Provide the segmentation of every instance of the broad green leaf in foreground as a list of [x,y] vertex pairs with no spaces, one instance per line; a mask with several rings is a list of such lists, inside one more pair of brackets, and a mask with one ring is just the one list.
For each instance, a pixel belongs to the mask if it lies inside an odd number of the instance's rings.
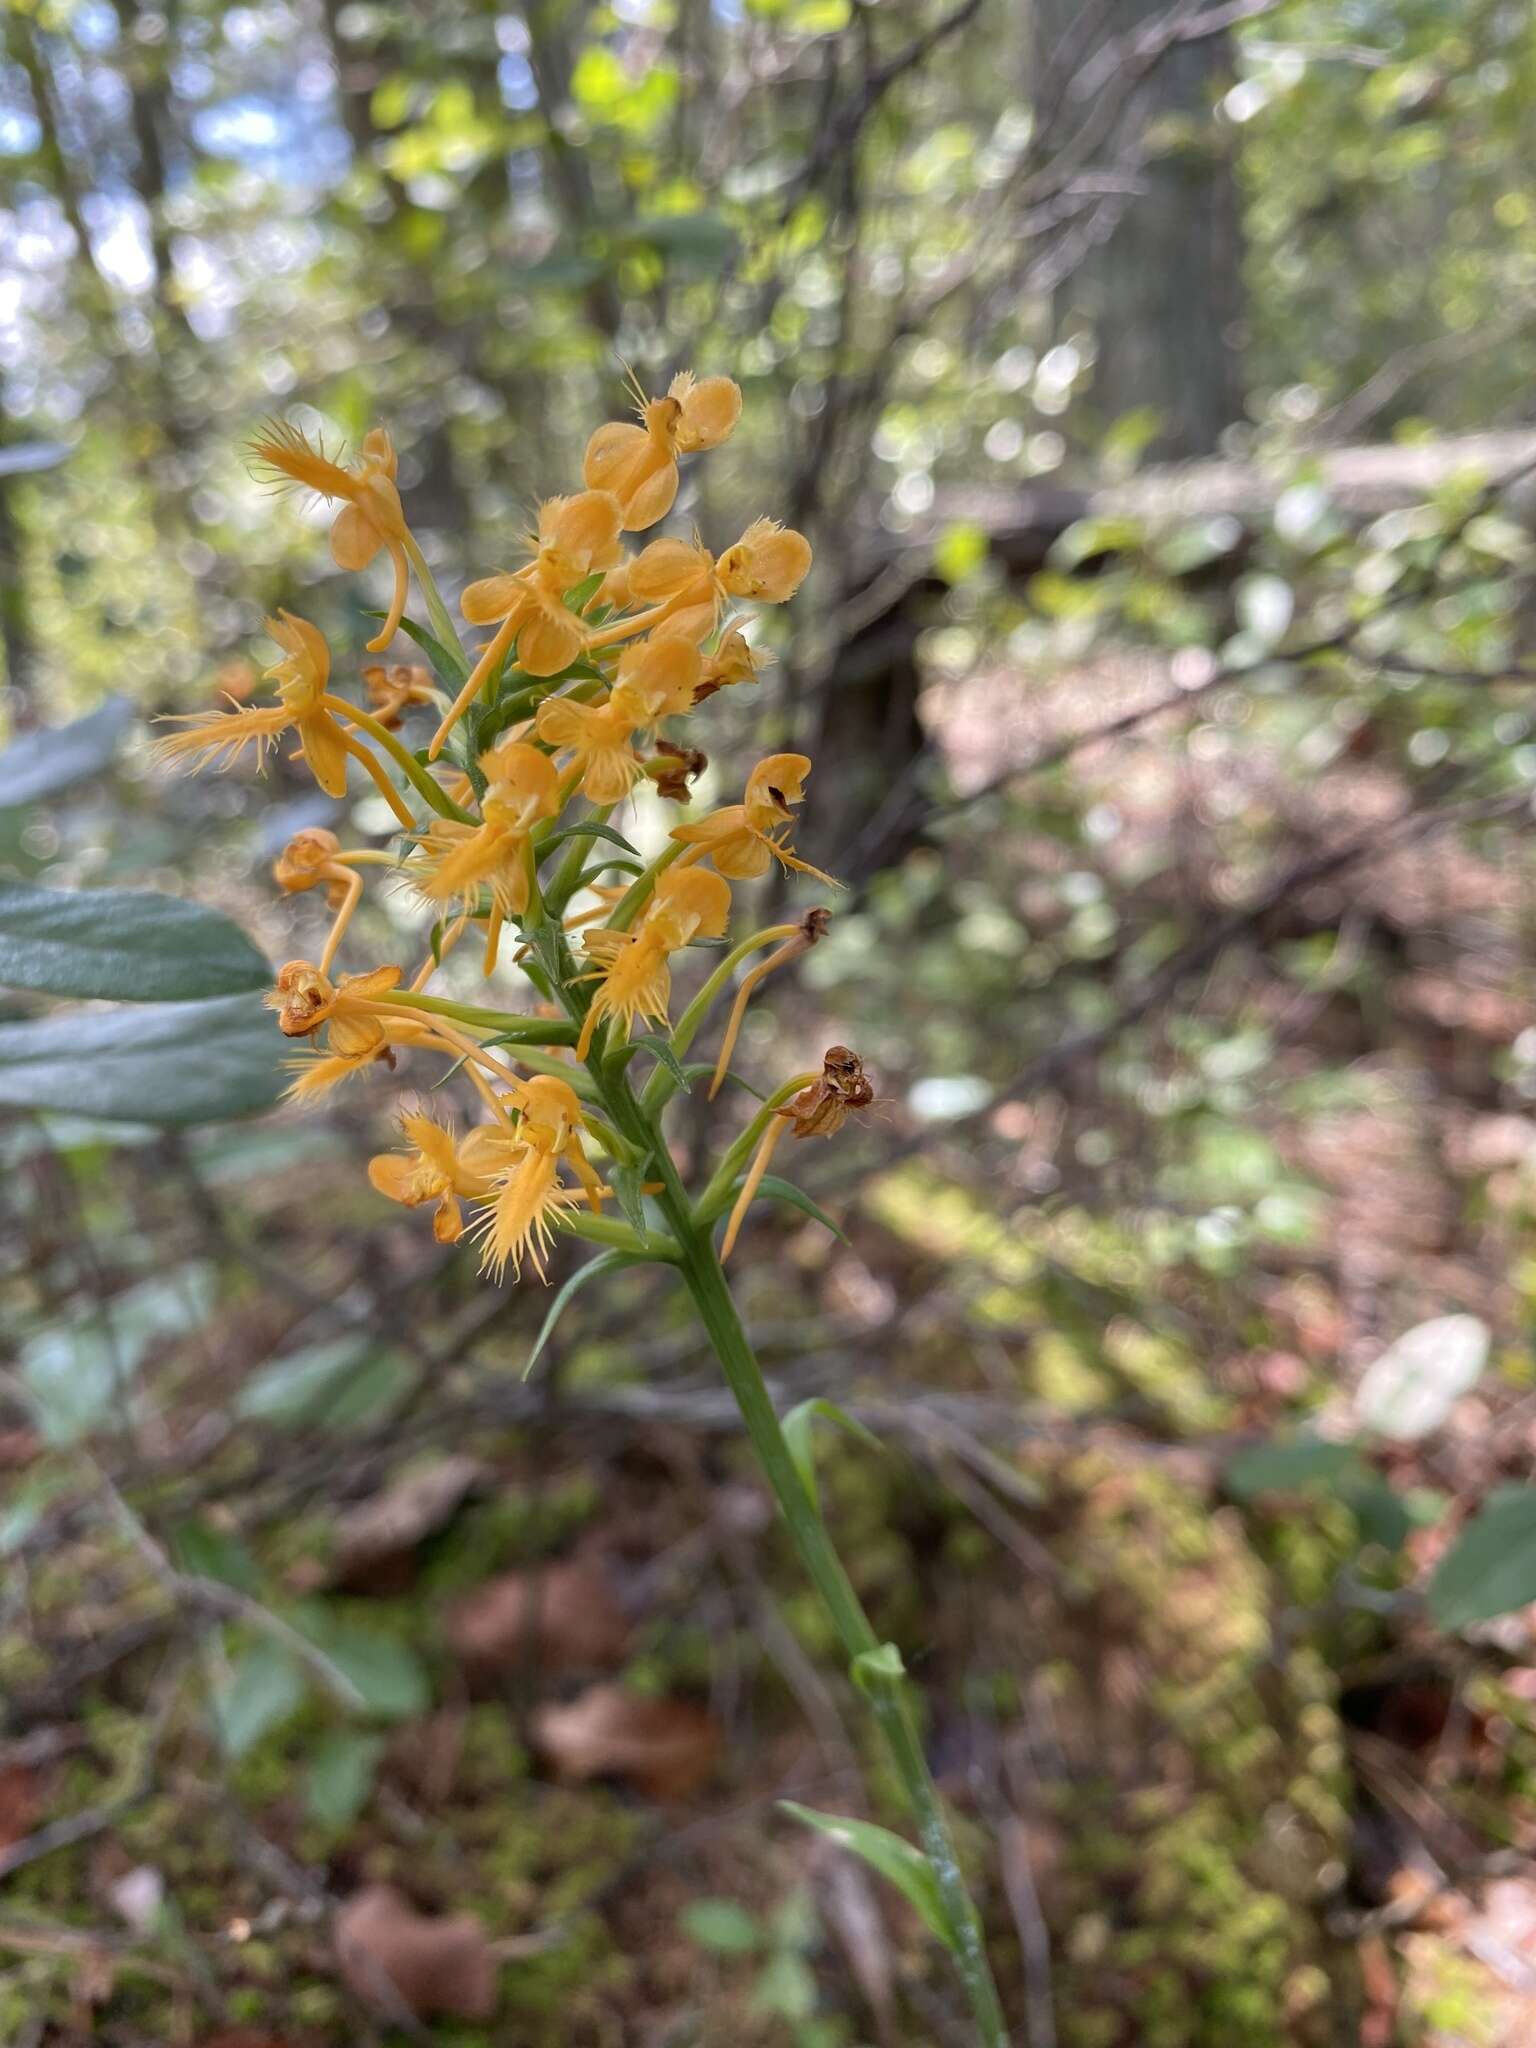
[[881,1826],[852,1818],[821,1813],[792,1801],[779,1801],[780,1809],[854,1853],[903,1894],[933,1934],[953,1950],[956,1946],[935,1873],[927,1861],[913,1845]]
[[1428,1603],[1435,1620],[1444,1628],[1455,1629],[1499,1616],[1536,1600],[1536,1487],[1508,1486],[1495,1489],[1439,1562],[1428,1587]]
[[157,892],[46,889],[15,882],[0,884],[0,986],[65,996],[163,1002],[206,999],[262,989],[271,979],[269,964],[234,922],[218,911]]
[[129,698],[117,696],[107,699],[96,710],[67,726],[28,732],[0,753],[0,811],[45,798],[99,773],[109,766],[123,737],[139,714]]
[[199,1002],[148,1003],[102,1013],[62,1014],[0,1027],[0,1105],[171,1125],[197,1124],[269,1109],[284,1089],[283,1042],[260,998],[252,992]]

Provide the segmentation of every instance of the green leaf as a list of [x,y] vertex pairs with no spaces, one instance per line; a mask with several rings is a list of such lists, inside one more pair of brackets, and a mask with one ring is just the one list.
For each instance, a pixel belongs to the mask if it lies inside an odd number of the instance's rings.
[[758,1197],[779,1201],[792,1207],[819,1223],[845,1244],[850,1243],[845,1233],[810,1196],[793,1184],[771,1174],[764,1176],[759,1186]]
[[630,1041],[623,1050],[628,1055],[637,1050],[644,1050],[651,1053],[677,1084],[679,1088],[686,1088],[688,1084],[687,1074],[674,1053],[669,1039],[663,1033],[645,1033]]
[[288,1354],[270,1363],[245,1381],[235,1402],[235,1412],[241,1416],[289,1426],[341,1429],[382,1418],[398,1404],[415,1380],[415,1369],[400,1355],[364,1335],[352,1334]]
[[280,1067],[284,1043],[262,1001],[252,993],[200,1002],[149,1003],[102,1013],[53,1015],[35,1021],[0,1025],[0,1105],[167,1125],[206,1123],[268,1109],[277,1099],[287,1078]]
[[602,1253],[568,1277],[557,1292],[539,1330],[523,1370],[524,1379],[530,1374],[570,1299],[580,1288],[604,1272],[616,1271],[637,1262],[630,1254],[614,1249]]
[[19,1372],[34,1408],[41,1433],[50,1444],[66,1444],[123,1419],[130,1408],[138,1368],[152,1346],[183,1336],[205,1323],[213,1300],[213,1272],[207,1264],[193,1263],[138,1283],[91,1314],[44,1328],[20,1347]]
[[1144,535],[1140,521],[1123,517],[1089,517],[1067,527],[1050,549],[1048,559],[1053,568],[1062,571],[1074,570],[1087,561],[1103,555],[1133,552],[1141,545]]
[[63,996],[161,1001],[200,1000],[266,988],[272,979],[269,964],[235,923],[220,912],[167,895],[150,892],[45,889],[19,882],[0,883],[0,986]]
[[93,712],[67,726],[29,732],[0,753],[0,811],[51,796],[105,770],[113,761],[123,736],[136,720],[138,710],[127,696],[110,697]]
[[1360,1465],[1354,1446],[1301,1435],[1289,1440],[1260,1445],[1238,1452],[1227,1462],[1224,1475],[1227,1488],[1237,1499],[1249,1499],[1264,1493],[1298,1491],[1317,1483],[1330,1484]]
[[944,1944],[958,1954],[958,1946],[932,1866],[913,1845],[885,1828],[856,1819],[820,1813],[792,1801],[779,1801],[781,1809],[859,1857],[903,1894],[929,1929]]
[[753,2004],[761,2011],[791,2021],[804,2021],[814,2013],[819,2000],[819,1991],[816,1977],[803,1957],[792,1950],[782,1950],[769,1960],[760,1973],[752,1993]]
[[305,1634],[355,1687],[368,1714],[383,1720],[403,1720],[426,1711],[432,1702],[431,1685],[424,1667],[408,1646],[393,1636],[357,1623],[322,1603],[307,1605],[295,1619]]
[[627,855],[639,858],[638,849],[621,833],[609,825],[594,820],[561,828],[539,843],[540,858],[563,842],[576,838],[599,839],[617,846]]
[[699,1945],[720,1954],[741,1955],[753,1953],[763,1945],[763,1932],[753,1915],[740,1905],[728,1899],[706,1898],[689,1903],[678,1916],[685,1933]]
[[649,1235],[642,1188],[645,1177],[642,1166],[615,1159],[608,1166],[607,1177],[615,1192],[626,1220],[643,1242]]
[[294,1656],[264,1637],[239,1657],[227,1682],[215,1691],[211,1703],[215,1725],[223,1748],[230,1757],[238,1758],[249,1752],[263,1737],[289,1719],[303,1702],[306,1684]]
[[[435,638],[428,630],[408,617],[402,617],[399,627],[428,655],[439,675],[448,679],[457,687],[466,680],[470,672],[470,666],[467,660]],[[376,608],[362,608],[364,616],[383,621],[389,616],[386,611]]]
[[358,1730],[338,1729],[327,1731],[316,1745],[307,1774],[305,1801],[308,1817],[323,1826],[335,1829],[347,1828],[363,1810],[371,1794],[378,1764],[386,1746],[384,1737]]
[[1536,1599],[1536,1487],[1506,1486],[1494,1490],[1442,1558],[1429,1583],[1427,1599],[1432,1616],[1442,1628],[1457,1629],[1504,1614]]
[[825,1397],[813,1397],[799,1403],[784,1417],[781,1426],[803,1484],[813,1504],[819,1507],[819,1491],[815,1467],[812,1425],[819,1419],[836,1425],[878,1450],[883,1447],[868,1428]]
[[260,1592],[261,1575],[254,1559],[239,1538],[217,1527],[204,1517],[192,1517],[178,1525],[172,1532],[171,1551],[178,1568],[188,1575],[214,1580],[251,1595]]
[[989,540],[985,529],[973,522],[960,521],[949,524],[938,538],[933,551],[933,560],[936,573],[951,585],[960,584],[976,573],[986,561],[989,551]]

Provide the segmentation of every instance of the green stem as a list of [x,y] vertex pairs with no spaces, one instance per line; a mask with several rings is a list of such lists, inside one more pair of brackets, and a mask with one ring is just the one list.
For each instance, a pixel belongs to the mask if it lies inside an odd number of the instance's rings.
[[[737,966],[754,951],[783,939],[796,929],[791,925],[769,927],[739,942],[713,970],[683,1013],[670,1038],[671,1051],[679,1061],[684,1058],[713,1003],[728,984]],[[669,1102],[679,1085],[666,1068],[659,1065],[645,1087],[642,1100],[646,1114],[655,1115]]]
[[488,1008],[467,1005],[448,999],[411,991],[392,991],[386,1001],[392,1006],[401,1005],[446,1017],[476,1028],[489,1030],[508,1042],[516,1043],[524,1040],[535,1045],[571,1045],[576,1041],[577,1027],[559,1019],[532,1018]]
[[[653,1154],[663,1187],[657,1201],[672,1227],[680,1270],[709,1336],[759,1462],[772,1489],[798,1553],[837,1632],[851,1664],[882,1649],[819,1513],[802,1481],[711,1240],[698,1227],[668,1148],[657,1138]],[[984,1947],[979,1918],[971,1900],[911,1710],[907,1683],[893,1677],[863,1686],[884,1737],[927,1858],[933,1869],[953,1934],[952,1951],[976,2022],[978,2048],[1010,2048],[1008,2032]],[[641,1139],[647,1121],[623,1079],[604,1092],[615,1121]]]
[[479,822],[473,815],[456,804],[396,736],[369,714],[346,699],[327,693],[324,699],[325,708],[337,715],[344,716],[369,735],[375,744],[385,749],[413,786],[436,813],[463,823],[474,824]]
[[413,568],[437,637],[444,646],[456,652],[465,663],[464,674],[468,673],[468,660],[455,624],[442,598],[432,572],[415,538],[408,533],[404,542],[406,554]]

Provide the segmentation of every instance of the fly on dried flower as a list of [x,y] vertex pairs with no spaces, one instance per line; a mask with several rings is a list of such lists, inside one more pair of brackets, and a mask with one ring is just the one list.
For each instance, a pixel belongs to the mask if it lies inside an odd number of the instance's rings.
[[583,465],[583,479],[590,488],[610,491],[620,500],[625,528],[639,531],[656,523],[671,509],[678,487],[678,456],[721,446],[735,428],[741,412],[741,392],[733,380],[719,375],[699,381],[684,371],[674,378],[665,396],[649,401],[638,383],[631,379],[639,424],[611,423],[597,429],[588,442]]
[[839,1131],[850,1114],[871,1106],[876,1097],[860,1056],[844,1045],[833,1045],[824,1054],[823,1071],[774,1112],[731,1213],[721,1247],[722,1262],[731,1255],[744,1218],[761,1185],[776,1148],[787,1129],[793,1129],[796,1138],[831,1137]]
[[708,758],[702,751],[677,745],[665,739],[656,741],[657,753],[646,765],[646,772],[651,775],[658,795],[675,802],[686,803],[691,800],[691,785],[708,767]]
[[788,841],[793,806],[801,800],[804,782],[813,766],[807,756],[785,753],[764,758],[750,773],[741,804],[724,807],[699,821],[675,828],[670,836],[686,848],[683,864],[710,857],[718,871],[733,880],[757,879],[767,871],[772,859],[785,868],[812,875],[834,887],[842,886],[826,873],[797,857]]
[[388,432],[375,428],[363,438],[359,461],[349,469],[336,462],[291,422],[273,421],[252,442],[252,455],[265,471],[281,481],[307,487],[328,501],[344,500],[331,531],[331,553],[338,567],[351,571],[365,570],[382,550],[387,551],[394,571],[394,586],[388,618],[368,647],[374,653],[387,647],[399,628],[407,596],[409,534],[396,483],[398,459]]

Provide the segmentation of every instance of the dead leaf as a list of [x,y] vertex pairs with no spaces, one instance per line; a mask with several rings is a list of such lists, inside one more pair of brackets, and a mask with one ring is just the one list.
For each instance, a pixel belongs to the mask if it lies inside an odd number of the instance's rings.
[[346,1513],[338,1520],[329,1584],[345,1591],[396,1592],[411,1580],[416,1548],[449,1521],[470,1493],[485,1481],[487,1470],[481,1461],[466,1455],[450,1455],[405,1474],[378,1495]]
[[477,2019],[489,2018],[497,2001],[497,1965],[486,1932],[474,1915],[424,1916],[396,1888],[385,1884],[374,1884],[348,1899],[336,1912],[332,1935],[340,1971],[349,1988],[363,2001],[388,2018],[401,2005],[419,2020],[439,2015]]
[[623,1777],[645,1796],[659,1800],[684,1799],[708,1778],[717,1760],[722,1738],[719,1722],[703,1708],[682,1700],[640,1698],[611,1683],[589,1688],[568,1704],[545,1704],[533,1717],[531,1730],[535,1745],[564,1779],[578,1781],[607,1776]]
[[457,1658],[474,1674],[488,1678],[533,1664],[547,1674],[617,1666],[628,1652],[631,1630],[602,1569],[592,1560],[579,1559],[511,1573],[490,1580],[458,1603],[448,1617],[448,1641]]

